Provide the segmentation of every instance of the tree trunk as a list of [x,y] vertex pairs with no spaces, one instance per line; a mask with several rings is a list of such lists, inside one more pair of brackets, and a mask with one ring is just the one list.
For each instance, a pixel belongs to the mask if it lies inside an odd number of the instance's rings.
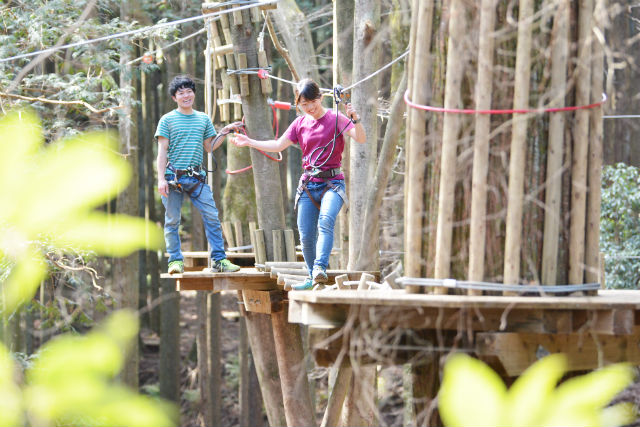
[[[563,113],[551,114],[549,126],[549,137],[547,157],[547,187],[545,197],[545,214],[542,263],[542,284],[554,286],[557,282],[558,252],[560,225],[560,217],[563,165],[563,151],[565,127],[565,117]],[[564,0],[558,4],[558,9],[554,19],[553,37],[551,47],[551,61],[552,65],[551,76],[551,89],[556,95],[551,105],[555,107],[563,107],[567,89],[566,85],[567,63],[569,51],[568,47],[570,4],[569,0]]]
[[[590,127],[588,170],[587,221],[585,262],[586,266],[585,282],[600,282],[600,275],[605,273],[600,268],[600,248],[599,244],[600,236],[601,194],[602,161],[603,151],[603,139],[602,106],[591,110]],[[591,74],[592,82],[592,102],[597,102],[600,95],[604,89],[603,79],[604,57],[603,40],[596,39],[592,45],[593,53],[593,70]],[[596,28],[603,32],[603,19],[606,3],[602,0],[596,0],[596,6],[594,14]]]
[[[436,243],[435,278],[443,279],[450,277],[454,206],[454,195],[455,191],[458,136],[460,129],[458,114],[445,113],[444,118],[442,142],[441,170],[439,192],[438,218]],[[467,30],[466,25],[466,14],[462,0],[452,0],[449,12],[449,40],[447,50],[447,61],[446,82],[444,104],[446,108],[461,108],[460,91],[461,80],[464,68],[463,37]],[[434,293],[441,293],[443,288],[435,288]]]
[[[525,115],[514,114],[511,142],[508,193],[508,205],[506,225],[506,234],[503,282],[507,284],[519,284],[520,276],[521,235],[522,231],[524,193],[525,159],[527,136],[527,119]],[[525,109],[529,107],[530,68],[531,62],[531,45],[533,4],[533,0],[524,0],[519,3],[518,37],[516,58],[513,109]]]
[[[587,177],[589,142],[589,110],[578,110],[575,115],[573,155],[572,159],[571,212],[569,256],[569,284],[580,284],[584,282],[584,276],[586,217]],[[586,105],[590,103],[591,75],[591,51],[593,0],[580,0],[579,4],[578,43],[578,60],[576,70],[576,105]]]
[[[405,240],[404,244],[405,252],[405,276],[412,277],[420,277],[422,272],[422,260],[424,205],[424,185],[426,161],[426,140],[427,112],[412,108],[408,110],[407,129],[408,136],[405,153],[406,162],[404,187],[405,191]],[[430,73],[432,60],[431,55],[431,38],[434,4],[432,0],[424,1],[414,0],[412,7],[414,19],[411,29],[411,52],[409,56],[408,89],[412,101],[419,104],[427,104],[431,98]],[[421,288],[407,287],[408,292],[420,292]]]
[[[483,281],[484,277],[487,203],[487,178],[489,162],[489,153],[491,116],[476,114],[475,119],[474,151],[473,162],[471,213],[471,220],[469,236],[469,264],[468,281]],[[481,0],[480,33],[478,57],[478,76],[475,94],[475,104],[477,109],[490,109],[492,101],[493,80],[494,42],[495,19],[497,0]],[[480,292],[469,290],[469,295],[482,294]]]
[[[131,94],[126,90],[120,103],[124,106],[122,116],[118,123],[120,142],[119,151],[125,155],[133,170],[132,180],[128,188],[123,190],[116,198],[117,213],[137,216],[138,212],[138,148],[136,144],[137,138],[137,112],[133,109]],[[137,280],[138,262],[138,253],[121,258],[115,258],[113,268],[113,281],[114,293],[118,301],[118,306],[138,310],[139,284]],[[127,358],[121,374],[122,380],[133,389],[138,389],[138,373],[139,351],[138,339],[134,339],[130,346]],[[120,63],[122,68],[120,74],[120,88],[129,89],[135,88],[135,79],[130,66],[125,64],[130,60],[130,52],[125,49],[121,52]],[[126,3],[122,3],[120,12],[122,21],[128,21],[131,11]]]
[[[351,144],[350,148],[349,209],[349,268],[356,269],[357,257],[361,250],[366,246],[373,245],[377,254],[379,243],[377,239],[371,239],[363,240],[363,225],[366,191],[373,178],[378,140],[377,97],[378,79],[374,77],[351,89],[352,97],[352,102],[359,114],[367,136],[367,144]],[[369,76],[380,68],[380,2],[371,0],[355,0],[354,43],[353,47],[354,61],[353,80],[357,82],[364,78]],[[373,269],[378,268],[379,258],[369,260],[368,268]],[[378,236],[377,231],[369,230],[369,236]]]

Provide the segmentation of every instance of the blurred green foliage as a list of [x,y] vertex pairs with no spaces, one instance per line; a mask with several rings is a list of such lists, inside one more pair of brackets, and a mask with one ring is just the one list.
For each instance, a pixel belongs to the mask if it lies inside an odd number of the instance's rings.
[[14,360],[4,347],[0,344],[0,425],[9,427],[25,425],[40,426],[66,425],[81,426],[174,426],[177,415],[176,410],[169,404],[149,397],[138,395],[118,382],[115,377],[122,367],[127,345],[137,334],[138,326],[136,313],[120,311],[111,315],[102,326],[83,336],[71,335],[61,335],[50,341],[39,351],[32,364],[26,371],[24,380],[19,382],[15,375],[17,371]]
[[602,196],[600,230],[600,250],[605,253],[605,279],[607,288],[626,288],[637,289],[640,281],[640,173],[638,168],[620,163],[615,165],[611,165],[603,167],[602,184]]
[[[117,151],[117,140],[106,132],[81,135],[44,147],[40,124],[34,113],[27,111],[15,111],[0,118],[0,178],[5,184],[0,189],[0,312],[4,323],[16,308],[31,299],[47,272],[42,247],[74,248],[105,255],[123,256],[144,247],[157,248],[162,245],[162,233],[158,227],[141,219],[120,215],[108,215],[96,210],[128,185],[131,175],[130,166]],[[174,426],[175,411],[165,403],[141,396],[119,384],[115,379],[123,364],[127,345],[137,335],[138,321],[135,313],[117,312],[100,328],[84,336],[64,335],[52,340],[30,359],[23,378],[14,359],[4,346],[0,345],[0,426],[34,425],[151,426]]]
[[440,416],[447,427],[507,426],[511,427],[530,426],[544,427],[553,426],[563,427],[580,426],[619,426],[627,424],[636,418],[635,409],[629,404],[624,403],[608,407],[608,403],[633,380],[634,373],[632,366],[625,364],[615,364],[582,376],[574,377],[556,386],[567,370],[567,360],[563,354],[553,354],[539,360],[525,371],[509,390],[496,372],[482,362],[463,354],[454,354],[445,364],[442,384],[438,397]]

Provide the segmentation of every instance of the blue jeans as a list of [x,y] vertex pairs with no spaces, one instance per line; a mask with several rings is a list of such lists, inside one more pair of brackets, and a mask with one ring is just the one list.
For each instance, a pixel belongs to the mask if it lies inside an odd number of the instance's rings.
[[[329,189],[322,198],[319,211],[305,191],[301,193],[297,206],[298,210],[297,221],[304,259],[310,274],[315,265],[326,269],[328,265],[334,239],[334,227],[337,216],[344,202],[342,197],[336,191]],[[327,184],[323,182],[308,182],[307,188],[314,199],[318,202]],[[345,187],[344,180],[331,180],[332,184],[344,193]]]
[[171,188],[168,197],[161,196],[165,211],[165,217],[164,232],[166,245],[169,256],[169,262],[176,260],[183,260],[179,231],[181,216],[181,211],[184,195],[187,194],[201,214],[205,228],[205,233],[211,248],[211,258],[216,261],[226,258],[222,230],[212,192],[208,185],[200,182],[196,178],[184,175],[176,181],[183,187],[183,193]]

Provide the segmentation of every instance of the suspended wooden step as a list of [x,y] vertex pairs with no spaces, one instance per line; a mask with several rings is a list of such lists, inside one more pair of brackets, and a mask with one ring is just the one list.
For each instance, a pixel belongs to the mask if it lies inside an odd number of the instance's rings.
[[176,280],[176,291],[199,290],[218,292],[225,290],[269,290],[276,289],[276,284],[275,280],[271,279],[269,273],[259,271],[252,267],[248,268],[241,268],[241,271],[230,273],[213,273],[205,271],[186,271],[182,274],[161,274],[161,278],[166,279],[172,279]]

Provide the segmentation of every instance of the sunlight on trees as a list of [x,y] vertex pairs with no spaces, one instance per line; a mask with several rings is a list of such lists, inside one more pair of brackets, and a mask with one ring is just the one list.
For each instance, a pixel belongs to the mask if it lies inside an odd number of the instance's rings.
[[508,390],[498,374],[482,362],[463,354],[455,354],[445,364],[442,386],[438,396],[439,411],[445,426],[587,426],[620,426],[632,422],[636,415],[631,404],[623,403],[606,408],[608,403],[632,381],[635,373],[629,364],[615,364],[582,376],[572,378],[555,387],[567,370],[567,358],[562,354],[554,354],[541,359],[527,369]]
[[[162,244],[162,234],[158,227],[139,218],[107,214],[96,210],[128,185],[131,175],[130,167],[118,152],[116,138],[108,133],[88,133],[44,147],[40,123],[33,112],[17,111],[0,118],[0,177],[5,185],[0,188],[0,264],[3,270],[0,275],[0,312],[5,323],[19,305],[31,299],[48,272],[41,249],[44,241],[50,246],[90,251],[103,255],[123,256],[141,248],[159,248]],[[84,336],[62,335],[48,342],[36,355],[22,378],[12,356],[4,346],[0,345],[0,426],[31,425],[85,425],[170,426],[175,424],[177,413],[169,404],[139,395],[118,382],[116,378],[123,365],[128,344],[136,337],[138,329],[137,314],[121,310],[110,316],[103,326]]]
[[131,176],[130,167],[117,151],[117,139],[108,133],[87,133],[44,147],[38,119],[32,112],[12,112],[0,120],[0,181],[6,184],[0,188],[0,264],[12,263],[11,273],[2,287],[4,312],[9,313],[19,304],[31,298],[47,272],[43,256],[38,249],[38,241],[46,239],[51,245],[93,251],[103,255],[122,256],[142,247],[157,248],[162,246],[162,235],[159,228],[140,219],[121,215],[109,215],[94,209],[106,203],[127,186]]

